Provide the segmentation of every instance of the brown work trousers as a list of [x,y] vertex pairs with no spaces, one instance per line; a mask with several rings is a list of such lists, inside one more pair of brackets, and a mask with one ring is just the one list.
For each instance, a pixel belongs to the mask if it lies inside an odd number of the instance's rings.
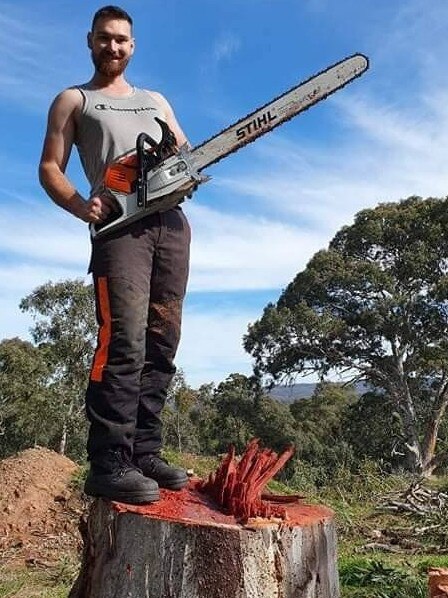
[[134,454],[157,453],[162,445],[161,413],[167,396],[167,389],[175,372],[174,360],[180,337],[182,303],[185,295],[189,266],[190,227],[180,206],[165,212],[152,214],[102,238],[94,240],[90,268],[94,280],[97,318],[99,327],[98,340],[86,395],[86,411],[90,424],[87,448],[89,460],[100,459],[106,450],[121,448],[130,456]]

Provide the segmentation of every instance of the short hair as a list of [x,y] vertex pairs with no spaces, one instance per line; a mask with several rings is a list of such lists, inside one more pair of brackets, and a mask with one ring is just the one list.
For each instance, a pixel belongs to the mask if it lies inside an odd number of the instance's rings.
[[127,21],[132,28],[133,21],[130,15],[123,9],[117,6],[113,5],[107,5],[97,10],[93,17],[91,31],[93,32],[96,24],[98,20],[105,18],[123,20]]

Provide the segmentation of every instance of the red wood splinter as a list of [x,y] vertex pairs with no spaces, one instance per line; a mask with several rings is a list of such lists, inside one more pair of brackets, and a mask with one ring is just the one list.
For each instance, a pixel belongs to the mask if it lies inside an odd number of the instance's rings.
[[[283,501],[278,495],[272,496],[272,501],[269,494],[262,494],[265,486],[280,470],[294,453],[295,449],[292,445],[286,448],[280,456],[271,449],[260,449],[258,439],[252,439],[238,463],[236,459],[234,446],[230,447],[228,452],[215,472],[209,475],[208,480],[200,483],[199,489],[213,498],[221,508],[244,524],[251,518],[260,517],[265,518],[276,517],[282,519],[287,519],[287,511],[283,505],[277,503],[288,502],[293,498]],[[301,497],[295,496],[295,500]]]

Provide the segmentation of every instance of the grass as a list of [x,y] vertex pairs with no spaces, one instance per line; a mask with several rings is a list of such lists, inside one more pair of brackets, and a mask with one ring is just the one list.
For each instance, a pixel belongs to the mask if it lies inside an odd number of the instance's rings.
[[68,556],[62,557],[57,565],[43,569],[15,568],[0,567],[0,598],[67,598],[69,592],[73,584],[79,566],[77,561],[74,557]]
[[426,576],[421,575],[410,563],[404,563],[400,566],[397,562],[392,563],[385,559],[378,557],[369,559],[365,557],[353,557],[339,560],[339,573],[343,598],[361,597],[370,598],[427,598],[427,583]]
[[210,457],[185,453],[186,454],[181,454],[169,448],[165,448],[162,455],[169,463],[193,471],[195,476],[205,479],[207,479],[209,474],[216,469],[220,461],[217,457]]
[[[385,476],[375,471],[374,464],[365,464],[365,468],[353,477],[342,471],[340,476],[335,476],[334,484],[318,493],[317,499],[334,509],[338,538],[338,565],[340,580],[341,598],[428,598],[428,570],[432,567],[448,567],[448,555],[441,555],[436,547],[448,548],[447,529],[431,529],[416,538],[415,527],[425,527],[440,522],[441,513],[423,517],[407,514],[386,512],[377,508],[390,492],[399,492],[408,488],[411,481],[408,475]],[[374,547],[383,544],[399,549],[409,545],[409,550],[401,553],[393,553],[373,548],[368,551],[369,545]],[[448,481],[444,478],[438,478],[429,483],[434,488],[443,489]]]

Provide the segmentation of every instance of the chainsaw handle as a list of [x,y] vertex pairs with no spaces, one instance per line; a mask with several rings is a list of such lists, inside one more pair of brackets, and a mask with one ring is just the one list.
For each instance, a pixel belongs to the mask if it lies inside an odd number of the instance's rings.
[[136,142],[137,157],[139,161],[139,165],[144,153],[144,148],[145,142],[152,147],[156,151],[158,147],[158,143],[148,134],[143,132],[138,135]]
[[158,144],[151,136],[144,132],[143,132],[138,135],[136,142],[137,168],[138,169],[137,176],[137,205],[141,207],[145,206],[147,197],[146,165],[145,160],[145,144],[149,144],[153,151],[157,153]]

